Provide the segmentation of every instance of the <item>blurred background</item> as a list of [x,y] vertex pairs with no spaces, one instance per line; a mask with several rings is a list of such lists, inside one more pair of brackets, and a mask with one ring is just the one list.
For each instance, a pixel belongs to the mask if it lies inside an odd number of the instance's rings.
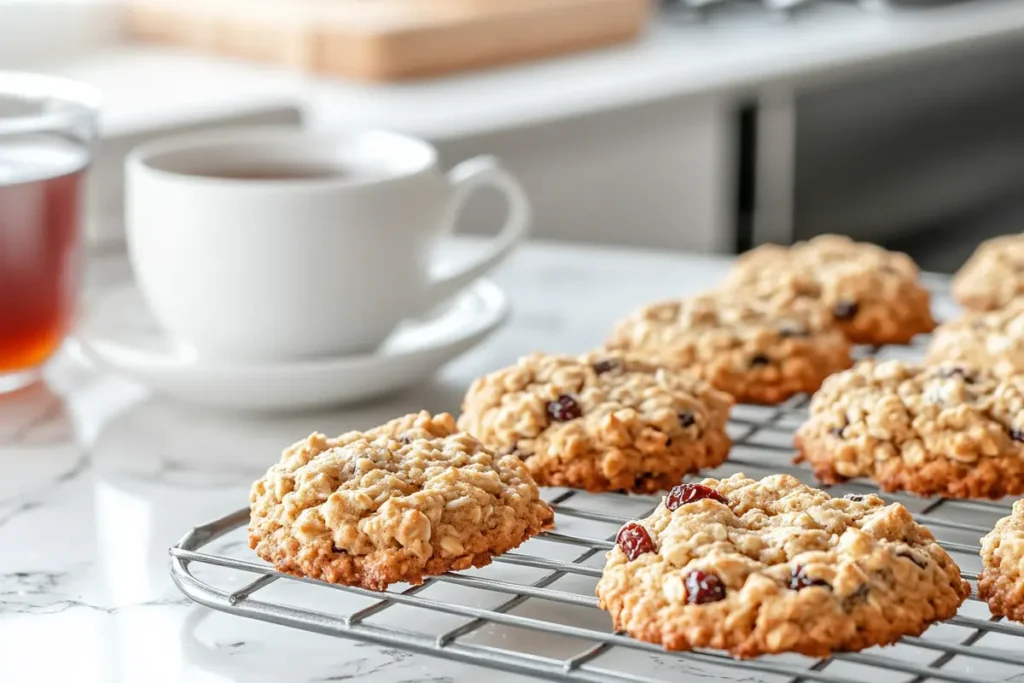
[[[252,124],[385,127],[425,137],[438,145],[447,164],[478,153],[497,153],[522,181],[536,206],[536,237],[701,252],[736,253],[764,241],[787,242],[825,232],[840,232],[910,252],[926,269],[951,272],[985,236],[1021,230],[1024,194],[1024,0],[478,0],[0,0],[0,68],[58,73],[94,84],[103,91],[102,143],[90,178],[88,236],[95,250],[121,244],[122,163],[125,152],[140,141],[178,131]],[[490,215],[503,209],[485,195],[467,212],[461,230],[497,223]]]

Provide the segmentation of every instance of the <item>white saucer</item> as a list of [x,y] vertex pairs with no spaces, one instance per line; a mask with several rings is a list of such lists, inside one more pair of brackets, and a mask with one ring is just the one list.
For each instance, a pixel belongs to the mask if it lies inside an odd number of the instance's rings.
[[153,320],[137,289],[127,284],[104,294],[90,306],[86,320],[72,340],[72,348],[88,362],[100,368],[141,383],[156,392],[190,403],[231,409],[277,411],[332,406],[374,398],[419,383],[432,375],[444,364],[481,342],[508,318],[509,307],[503,291],[488,280],[481,280],[457,296],[450,304],[417,320],[405,321],[375,353],[263,365],[216,362],[197,359],[164,335]]

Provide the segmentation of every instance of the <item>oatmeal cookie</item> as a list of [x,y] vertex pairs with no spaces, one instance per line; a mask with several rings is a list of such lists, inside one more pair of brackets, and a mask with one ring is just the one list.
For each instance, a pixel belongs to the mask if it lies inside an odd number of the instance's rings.
[[952,282],[952,292],[955,298],[967,308],[977,310],[993,310],[1004,306],[1019,297],[1024,297],[1024,233],[997,237],[984,241],[956,274]]
[[518,457],[494,454],[468,434],[458,432],[452,415],[421,412],[397,419],[367,432],[350,432],[333,439],[316,433],[284,450],[281,460],[251,487],[249,541],[258,554],[282,572],[381,591],[394,582],[423,583],[423,577],[490,563],[491,559],[519,545],[552,522],[553,510],[539,498],[538,488]]
[[726,457],[732,442],[724,431],[733,399],[689,374],[665,369],[620,353],[602,352],[578,358],[538,354],[520,359],[517,364],[475,380],[465,398],[458,425],[498,452],[515,454],[522,458],[539,485],[575,487],[595,492],[608,491],[657,492],[679,483],[685,474],[719,465]]
[[982,312],[970,312],[958,319],[941,325],[933,335],[926,361],[932,363],[949,362],[990,371],[1001,376],[1024,372],[1024,299],[1019,299],[998,310]]
[[887,505],[876,495],[832,497],[787,475],[773,475],[757,481],[738,474],[723,480],[708,479],[699,484],[682,484],[671,491],[649,517],[623,525],[595,590],[601,607],[611,613],[615,626],[636,638],[679,651],[703,647],[727,650],[735,657],[746,658],[771,653],[794,652],[816,657],[896,642],[902,635],[918,636],[932,623],[952,617],[971,591],[951,557],[900,503]]
[[860,476],[874,478],[885,491],[904,490],[922,495],[940,495],[957,498],[998,498],[1024,491],[1024,375],[999,379],[990,373],[954,365],[917,366],[895,361],[864,360],[851,369],[828,378],[811,402],[809,420],[797,430],[798,459],[808,460],[819,479],[829,484]]
[[631,352],[667,366],[692,372],[744,403],[776,404],[798,393],[815,391],[826,376],[851,366],[850,345],[842,333],[829,318],[827,311],[813,301],[781,310],[770,302],[741,298],[725,293],[716,293],[649,305],[619,324],[608,343],[607,347]]
[[753,297],[771,299],[788,306],[795,301],[811,299],[822,303],[848,338],[855,343],[869,344],[906,343],[919,333],[930,332],[935,326],[930,307],[930,293],[918,282],[918,268],[906,254],[888,251],[873,244],[855,242],[846,237],[835,235],[823,235],[788,247],[764,244],[739,257],[724,284],[724,288],[739,290]]
[[1014,503],[1011,515],[999,520],[993,530],[981,539],[983,567],[978,583],[978,596],[988,602],[993,615],[1002,616],[1024,624],[1024,499]]

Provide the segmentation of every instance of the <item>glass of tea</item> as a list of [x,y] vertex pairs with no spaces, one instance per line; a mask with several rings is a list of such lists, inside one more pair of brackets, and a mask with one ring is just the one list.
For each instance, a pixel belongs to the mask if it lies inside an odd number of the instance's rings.
[[55,353],[74,323],[82,263],[84,177],[97,137],[98,92],[84,84],[45,75],[0,71],[0,392],[13,390],[36,380],[43,364]]

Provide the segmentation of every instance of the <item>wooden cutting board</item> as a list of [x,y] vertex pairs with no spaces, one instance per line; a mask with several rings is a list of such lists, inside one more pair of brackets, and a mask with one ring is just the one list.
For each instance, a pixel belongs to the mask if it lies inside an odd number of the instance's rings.
[[127,0],[126,25],[130,34],[139,39],[172,44],[228,56],[283,64],[313,72],[340,75],[362,80],[381,81],[430,76],[582,50],[627,41],[637,36],[650,14],[650,0]]

